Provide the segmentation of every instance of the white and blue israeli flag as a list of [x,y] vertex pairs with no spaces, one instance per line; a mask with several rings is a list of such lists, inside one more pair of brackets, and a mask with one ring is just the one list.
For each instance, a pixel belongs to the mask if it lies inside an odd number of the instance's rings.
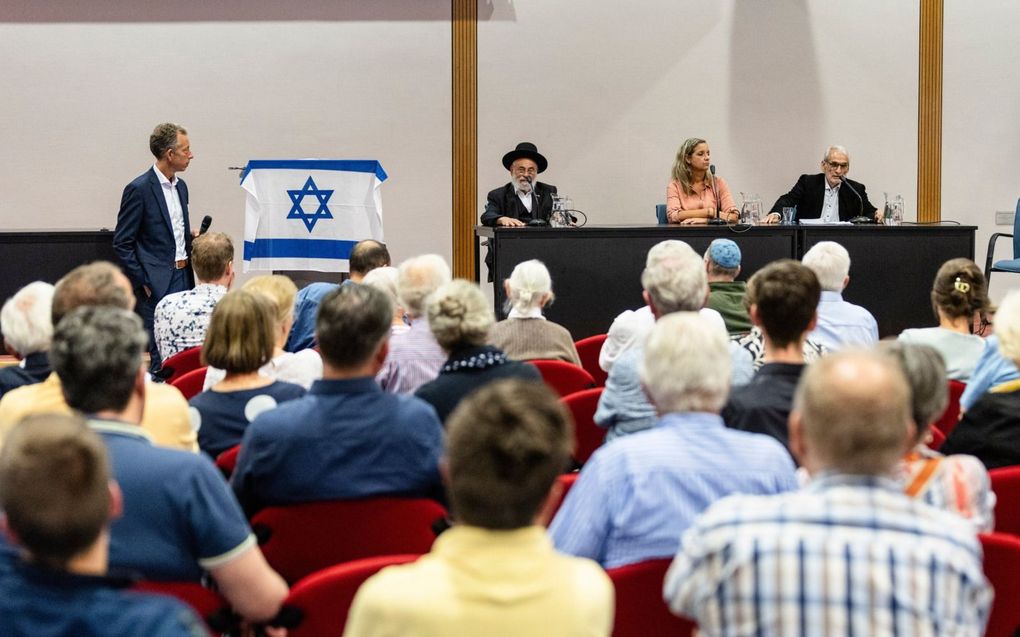
[[383,242],[383,224],[380,186],[387,176],[377,160],[331,160],[303,159],[299,160],[250,160],[242,173],[240,185],[246,192],[243,270],[312,270],[330,272],[345,272],[349,270],[349,253],[358,241],[368,238]]

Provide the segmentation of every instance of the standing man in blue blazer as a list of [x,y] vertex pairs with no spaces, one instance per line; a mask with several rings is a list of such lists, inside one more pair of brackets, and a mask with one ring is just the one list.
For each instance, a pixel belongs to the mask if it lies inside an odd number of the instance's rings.
[[128,184],[124,189],[113,240],[113,247],[126,274],[132,283],[137,301],[136,311],[141,317],[149,335],[150,371],[158,371],[161,361],[153,335],[153,315],[155,307],[165,295],[194,288],[194,280],[189,261],[192,238],[188,212],[188,190],[184,181],[178,178],[177,173],[186,170],[192,158],[187,131],[175,123],[163,123],[156,126],[149,139],[149,147],[156,160],[151,168]]

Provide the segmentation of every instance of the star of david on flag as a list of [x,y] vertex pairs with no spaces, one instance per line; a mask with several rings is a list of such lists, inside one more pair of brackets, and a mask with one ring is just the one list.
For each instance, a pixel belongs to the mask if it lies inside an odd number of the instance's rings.
[[[287,217],[289,219],[302,219],[310,234],[312,232],[318,219],[334,219],[326,205],[335,190],[322,190],[317,187],[312,177],[309,176],[303,188],[296,190],[287,190],[288,194],[292,201],[293,205]],[[307,214],[302,207],[302,202],[306,195],[313,195],[318,201],[318,207],[314,214]]]
[[370,239],[383,242],[381,184],[388,177],[378,161],[371,160],[250,160],[242,173],[241,186],[246,194],[243,270],[313,270],[329,272],[348,272],[350,251],[359,240]]

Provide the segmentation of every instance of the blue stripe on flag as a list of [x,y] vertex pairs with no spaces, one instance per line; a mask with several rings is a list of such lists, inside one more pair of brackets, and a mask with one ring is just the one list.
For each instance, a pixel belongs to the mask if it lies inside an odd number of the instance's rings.
[[306,159],[304,160],[250,160],[242,172],[240,178],[242,184],[250,171],[258,169],[283,169],[306,170],[331,170],[340,171],[374,173],[380,181],[386,181],[387,175],[377,160],[326,160]]
[[243,260],[248,261],[254,258],[308,258],[345,260],[349,258],[352,248],[356,245],[357,241],[314,239],[258,239],[254,242],[244,241],[244,249]]

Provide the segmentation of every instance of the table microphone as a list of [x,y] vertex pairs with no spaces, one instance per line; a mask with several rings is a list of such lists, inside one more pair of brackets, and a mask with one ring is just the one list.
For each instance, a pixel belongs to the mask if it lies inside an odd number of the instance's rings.
[[842,184],[846,185],[857,197],[859,201],[859,212],[860,214],[850,219],[849,222],[855,225],[869,224],[874,223],[873,219],[867,216],[863,215],[863,200],[860,194],[852,186],[845,176],[841,175],[839,178]]
[[[540,205],[539,196],[534,186],[532,177],[525,175],[525,179],[531,187],[531,192],[534,198],[533,208],[534,207],[539,209],[535,213],[540,214]],[[549,225],[548,220],[533,215],[533,218],[526,224],[531,227],[544,227]]]
[[716,169],[713,163],[710,167],[710,172],[712,176],[712,188],[715,199],[716,206],[715,213],[716,211],[716,216],[708,221],[708,225],[727,225],[727,222],[719,217],[719,213],[720,203],[718,193],[716,187],[715,177]]

